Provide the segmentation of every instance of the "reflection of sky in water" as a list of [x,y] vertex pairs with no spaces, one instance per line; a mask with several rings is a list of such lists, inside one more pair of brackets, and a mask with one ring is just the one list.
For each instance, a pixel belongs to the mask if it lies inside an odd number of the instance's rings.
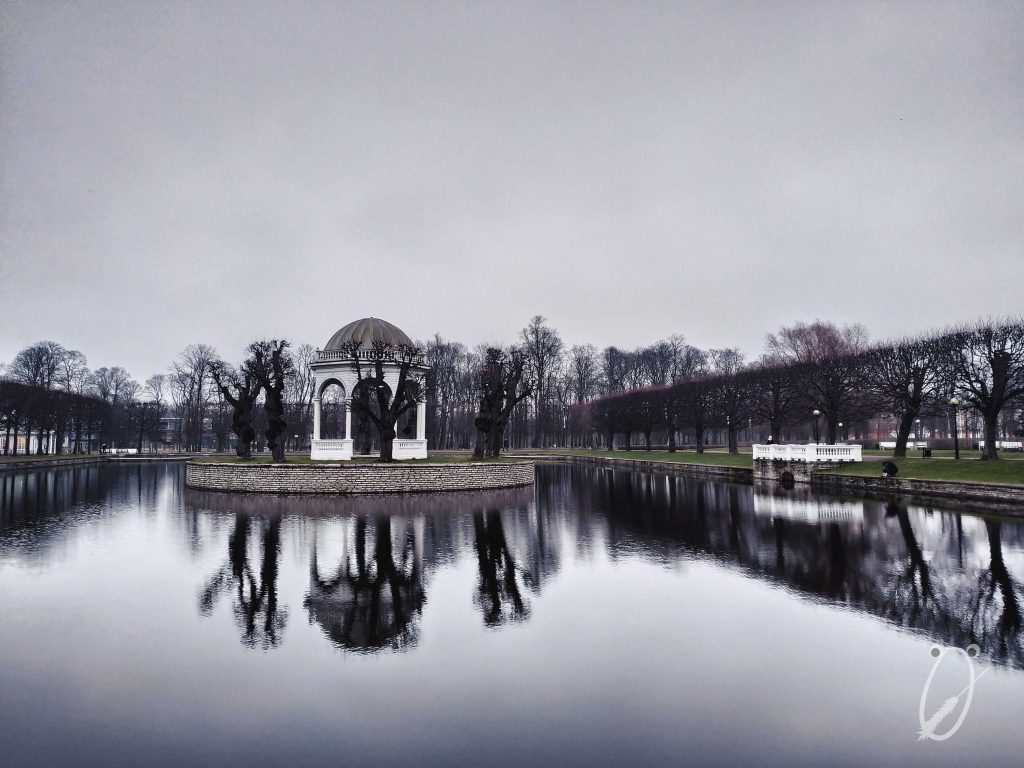
[[[176,466],[44,472],[0,477],[0,740],[14,765],[397,763],[438,764],[517,764],[1014,765],[1024,741],[1015,725],[1024,714],[1021,630],[1009,625],[1005,594],[1022,600],[1024,529],[928,507],[846,499],[862,511],[854,520],[809,523],[798,515],[765,515],[761,498],[749,487],[601,470],[542,466],[535,490],[358,500],[249,497],[185,492]],[[966,725],[950,742],[917,744],[917,706],[934,642],[961,642],[973,635],[998,666],[979,683]],[[799,487],[776,503],[806,512],[816,499]],[[957,685],[955,668],[941,685]]]

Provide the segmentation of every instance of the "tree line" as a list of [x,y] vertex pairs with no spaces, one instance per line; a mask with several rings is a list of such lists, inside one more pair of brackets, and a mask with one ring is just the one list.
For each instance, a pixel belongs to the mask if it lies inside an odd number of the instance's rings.
[[[977,423],[985,437],[984,457],[997,458],[996,440],[1024,433],[1024,323],[1017,319],[976,323],[912,338],[871,344],[862,326],[816,322],[785,327],[767,335],[764,354],[749,363],[737,348],[698,349],[678,334],[635,349],[564,343],[559,333],[538,315],[521,330],[515,344],[473,347],[438,336],[413,347],[374,349],[373,363],[363,365],[350,403],[373,448],[388,460],[396,421],[421,401],[426,403],[430,449],[472,449],[479,456],[495,456],[504,448],[665,446],[670,452],[686,444],[701,452],[712,439],[737,452],[741,435],[779,440],[812,439],[819,428],[827,443],[866,434],[870,419],[891,414],[897,455],[902,455],[921,418]],[[266,447],[277,457],[306,446],[312,431],[315,347],[277,340],[252,342],[238,366],[224,362],[210,344],[188,345],[167,369],[139,384],[121,367],[89,369],[83,354],[46,340],[19,352],[0,377],[0,429],[5,430],[4,454],[17,452],[18,435],[38,434],[37,452],[88,452],[108,443],[142,448],[146,441],[188,452],[234,448],[241,457]],[[399,393],[381,386],[380,360],[395,360],[403,371]],[[425,377],[417,375],[411,362],[422,358],[430,368]]]
[[1024,404],[1024,322],[1008,321],[979,323],[912,338],[871,344],[860,325],[840,327],[827,323],[798,324],[768,335],[765,355],[746,365],[737,350],[689,350],[681,378],[599,397],[574,411],[573,419],[584,433],[600,433],[605,447],[613,446],[617,434],[628,449],[633,435],[641,435],[648,450],[655,430],[666,434],[668,451],[676,450],[675,435],[687,430],[698,452],[703,450],[708,429],[723,430],[730,453],[738,452],[737,432],[763,424],[776,442],[788,431],[813,432],[817,442],[820,422],[827,443],[848,439],[851,432],[865,433],[868,421],[882,413],[890,413],[895,422],[895,456],[905,456],[910,435],[922,418],[949,417],[955,423],[958,411],[978,418],[984,434],[983,459],[996,459],[998,439],[1024,433],[1021,415]]

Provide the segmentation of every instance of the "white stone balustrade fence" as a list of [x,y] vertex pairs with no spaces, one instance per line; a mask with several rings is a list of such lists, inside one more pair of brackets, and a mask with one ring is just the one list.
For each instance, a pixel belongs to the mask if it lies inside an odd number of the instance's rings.
[[760,459],[807,462],[862,462],[862,445],[813,444],[784,445],[780,444],[762,445],[754,444],[753,449],[753,457],[755,461]]

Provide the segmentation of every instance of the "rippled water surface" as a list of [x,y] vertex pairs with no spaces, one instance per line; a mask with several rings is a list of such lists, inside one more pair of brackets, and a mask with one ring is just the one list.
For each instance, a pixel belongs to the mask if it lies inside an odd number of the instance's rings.
[[[601,469],[539,466],[536,488],[495,492],[365,499],[283,498],[211,494],[184,489],[182,465],[123,465],[0,474],[0,764],[13,766],[164,765],[786,765],[1020,766],[1024,752],[1024,525],[895,501],[872,501]],[[961,728],[945,741],[917,740],[921,692],[934,664],[933,646],[965,647],[979,645],[974,691]],[[956,695],[955,709],[934,731],[948,730],[964,710],[970,668],[961,654],[943,655],[926,701],[926,717]]]

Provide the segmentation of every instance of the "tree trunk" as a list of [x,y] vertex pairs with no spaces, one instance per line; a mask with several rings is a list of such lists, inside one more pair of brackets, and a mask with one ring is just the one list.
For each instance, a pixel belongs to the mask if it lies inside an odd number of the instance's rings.
[[981,456],[982,460],[994,460],[998,459],[997,447],[996,446],[998,422],[999,411],[995,410],[984,413],[984,420],[985,446]]
[[473,452],[473,458],[477,460],[482,460],[485,456],[485,448],[489,438],[489,434],[478,429],[476,433],[476,440]]
[[730,426],[727,431],[728,435],[728,452],[731,454],[738,454],[738,449],[737,430],[735,426]]
[[651,431],[647,429],[644,433],[645,441],[645,450],[649,452],[651,449]]
[[705,430],[703,426],[693,428],[695,432],[696,451],[699,455],[704,453],[704,436]]
[[533,441],[533,448],[540,448],[542,441],[542,410],[541,399],[539,396],[536,401],[534,430]]
[[499,420],[487,437],[487,443],[485,453],[485,458],[495,459],[499,457],[502,446],[506,421]]
[[896,444],[893,455],[895,457],[906,457],[907,453],[907,444],[915,415],[906,410],[902,415],[900,421],[897,431],[897,437]]
[[670,418],[667,425],[668,429],[668,453],[675,453],[677,448],[676,443],[676,430],[674,422]]

